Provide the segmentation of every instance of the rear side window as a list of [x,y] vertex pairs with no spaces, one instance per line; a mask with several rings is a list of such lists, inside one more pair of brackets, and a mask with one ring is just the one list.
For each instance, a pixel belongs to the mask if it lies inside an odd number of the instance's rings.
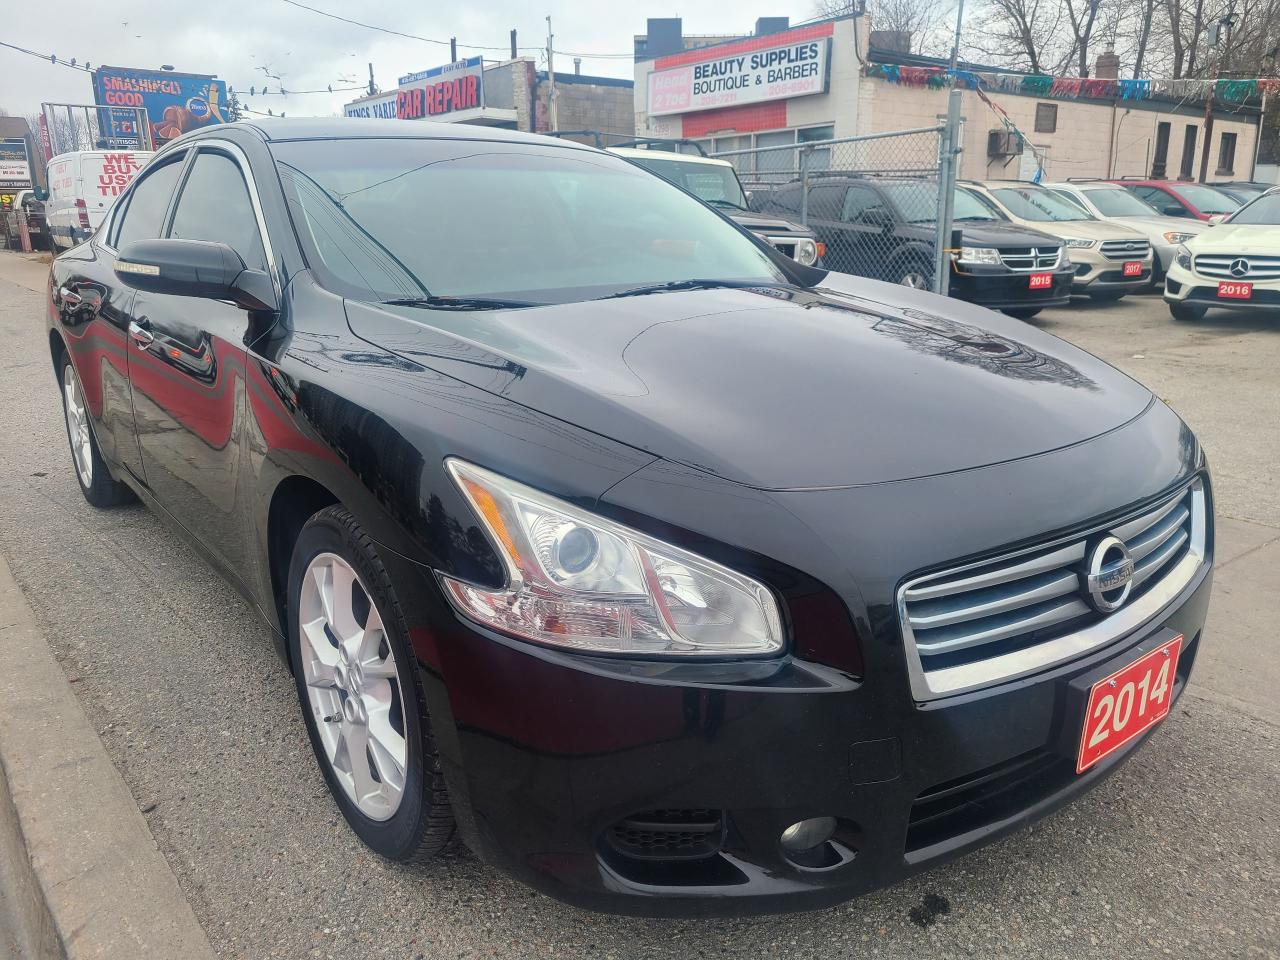
[[169,235],[173,238],[222,242],[234,249],[250,269],[266,270],[266,258],[254,210],[246,184],[237,164],[225,154],[201,150],[197,155],[189,175],[181,190]]
[[120,219],[112,244],[117,250],[130,242],[146,239],[155,239],[160,237],[165,214],[183,164],[180,157],[148,173],[136,185],[129,196],[128,205]]

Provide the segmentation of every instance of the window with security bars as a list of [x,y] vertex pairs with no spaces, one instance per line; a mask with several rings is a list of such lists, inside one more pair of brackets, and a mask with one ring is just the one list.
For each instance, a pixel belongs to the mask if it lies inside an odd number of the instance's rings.
[[1222,132],[1217,169],[1217,174],[1233,174],[1237,139],[1237,134],[1232,132]]

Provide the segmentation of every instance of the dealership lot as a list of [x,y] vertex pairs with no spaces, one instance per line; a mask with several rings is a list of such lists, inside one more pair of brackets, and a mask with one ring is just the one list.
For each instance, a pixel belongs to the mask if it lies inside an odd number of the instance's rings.
[[1125,769],[1089,796],[1031,830],[897,887],[830,911],[754,921],[644,921],[589,915],[529,892],[456,847],[427,868],[405,869],[374,859],[348,831],[319,777],[298,713],[293,687],[254,614],[195,555],[139,506],[102,514],[86,506],[73,479],[40,320],[42,296],[13,278],[39,285],[40,269],[0,256],[0,404],[7,414],[0,424],[0,548],[215,948],[225,957],[372,957],[1011,956],[1280,956],[1279,881],[1273,867],[1280,859],[1280,709],[1273,700],[1280,678],[1272,632],[1280,610],[1280,494],[1272,480],[1280,456],[1279,319],[1214,314],[1194,326],[1174,323],[1156,297],[1132,298],[1105,309],[1081,304],[1038,317],[1036,324],[1095,352],[1148,384],[1191,422],[1208,450],[1215,473],[1220,527],[1215,599],[1194,683],[1165,726]]

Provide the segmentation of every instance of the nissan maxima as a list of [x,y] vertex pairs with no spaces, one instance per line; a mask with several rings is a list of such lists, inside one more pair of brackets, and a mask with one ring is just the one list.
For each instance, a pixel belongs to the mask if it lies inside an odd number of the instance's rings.
[[1209,596],[1213,546],[1212,488],[1204,454],[1189,428],[1147,389],[1081,350],[1014,319],[930,293],[799,265],[680,188],[607,153],[569,142],[469,126],[357,119],[252,121],[203,130],[163,147],[90,239],[53,261],[46,327],[77,483],[96,508],[141,499],[210,561],[261,615],[291,673],[318,765],[351,829],[375,852],[394,861],[421,861],[458,837],[478,855],[547,894],[593,910],[662,915],[778,912],[830,905],[955,857],[1056,810],[1116,770],[1168,715],[1196,660]]

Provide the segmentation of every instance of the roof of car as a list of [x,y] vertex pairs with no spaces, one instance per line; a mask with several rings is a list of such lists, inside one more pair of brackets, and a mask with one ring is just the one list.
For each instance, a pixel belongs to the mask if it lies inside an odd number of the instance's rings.
[[728,160],[687,153],[678,153],[674,151],[649,148],[619,147],[608,147],[605,151],[625,157],[647,159],[656,157],[662,159],[680,162],[697,163],[706,165],[731,166]]
[[1098,189],[1119,190],[1125,189],[1122,185],[1114,182],[1099,180],[1090,180],[1086,181],[1070,181],[1044,182],[1039,185],[1054,189],[1064,188],[1082,190],[1094,190]]
[[587,150],[595,148],[567,140],[488,126],[420,120],[379,119],[356,117],[328,118],[268,118],[254,117],[228,126],[250,128],[269,141],[321,139],[393,138],[404,139],[463,139],[548,145]]
[[979,186],[990,190],[992,189],[1014,187],[1048,187],[1048,185],[1043,183],[1038,183],[1029,180],[1009,179],[1004,180],[964,180],[958,181],[962,184]]

